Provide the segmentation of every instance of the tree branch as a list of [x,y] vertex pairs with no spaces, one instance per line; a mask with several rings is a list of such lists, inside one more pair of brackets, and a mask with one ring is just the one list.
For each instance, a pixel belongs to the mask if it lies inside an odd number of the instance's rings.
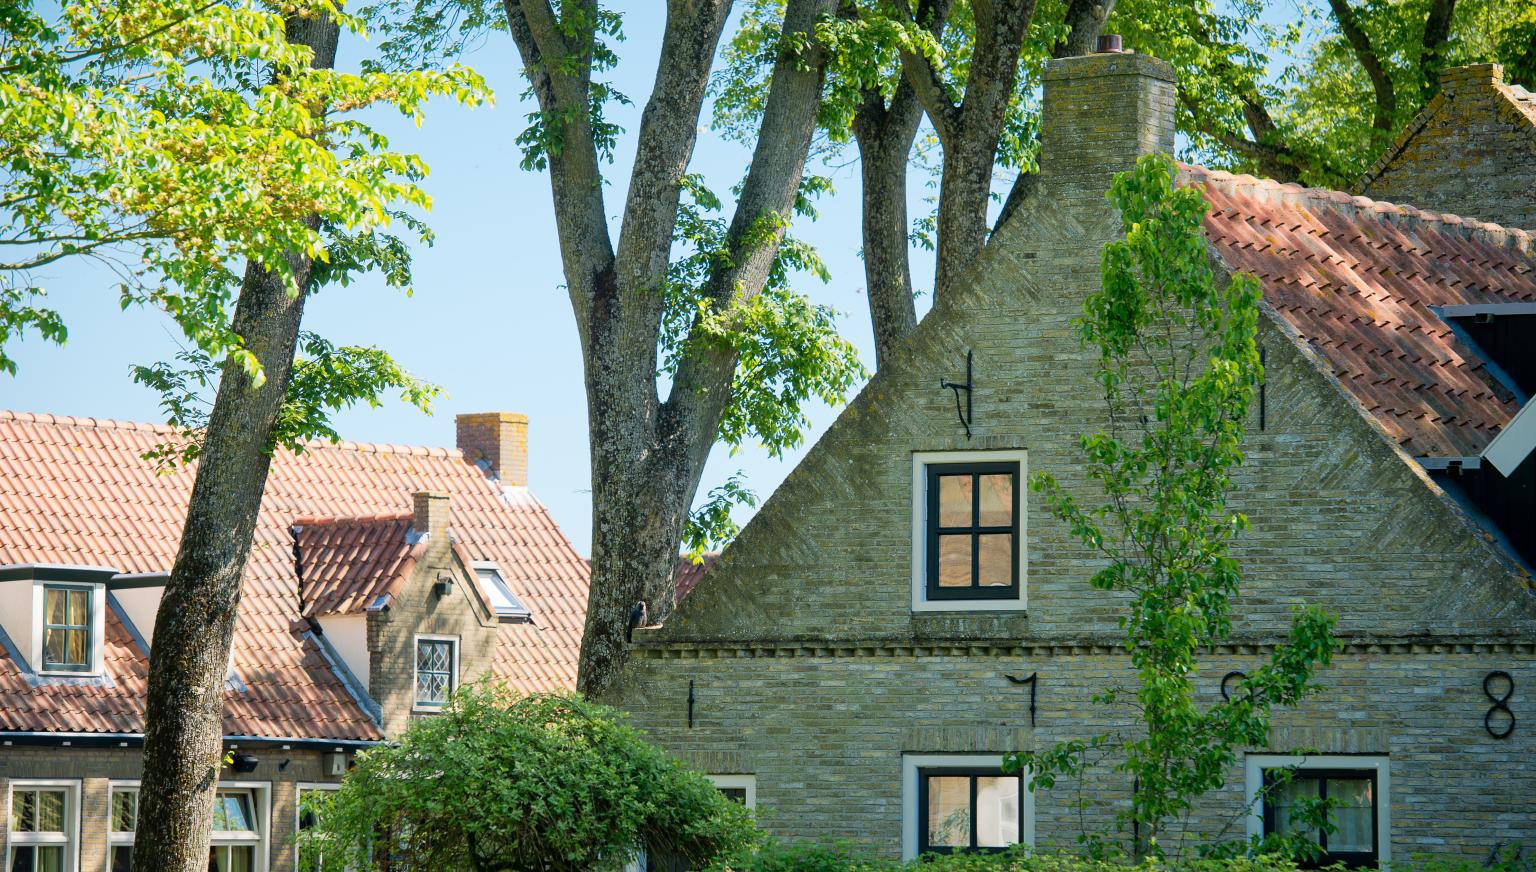
[[614,254],[608,228],[597,147],[593,137],[590,111],[591,40],[595,39],[593,18],[581,34],[585,44],[577,54],[587,62],[573,63],[572,53],[547,0],[502,0],[510,29],[522,59],[530,86],[538,101],[545,130],[545,156],[548,162],[563,265],[583,347],[589,350],[591,341],[590,319],[599,288],[611,288]]
[[[1371,80],[1375,96],[1373,115],[1373,127],[1378,130],[1391,131],[1395,120],[1397,104],[1394,86],[1369,38],[1360,24],[1347,0],[1328,0],[1336,22],[1352,49],[1358,61]],[[1437,5],[1446,0],[1436,0]]]
[[[947,89],[938,71],[926,55],[903,48],[900,53],[904,78],[912,88],[933,123],[941,141],[947,141],[959,123],[960,109],[948,96]],[[921,26],[938,40],[946,23],[951,0],[921,3],[917,15],[913,15],[907,0],[896,0],[895,7],[907,26]]]
[[1422,49],[1419,68],[1426,100],[1439,91],[1438,77],[1444,62],[1444,50],[1449,40],[1457,0],[1432,0],[1421,43]]
[[1097,39],[1115,6],[1115,0],[1071,0],[1065,16],[1065,22],[1069,28],[1068,33],[1055,44],[1052,57],[1059,58],[1090,54],[1095,50]]

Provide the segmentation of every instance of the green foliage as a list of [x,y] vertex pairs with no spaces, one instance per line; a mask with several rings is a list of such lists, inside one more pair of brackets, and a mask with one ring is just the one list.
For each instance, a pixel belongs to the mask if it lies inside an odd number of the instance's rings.
[[[386,392],[398,392],[399,399],[430,415],[432,402],[442,393],[439,387],[419,380],[396,364],[384,351],[374,347],[347,346],[337,347],[314,333],[301,333],[286,398],[279,411],[268,447],[303,453],[309,441],[321,439],[336,443],[341,438],[330,422],[331,414],[362,402],[377,408]],[[166,362],[133,367],[133,380],[161,393],[161,406],[177,437],[154,448],[144,456],[167,469],[199,459],[203,435],[212,407],[211,391],[217,387],[221,367],[202,350],[185,350],[176,355],[179,366]]]
[[744,850],[758,839],[749,810],[723,796],[710,782],[648,743],[613,710],[569,695],[517,696],[505,689],[475,684],[459,689],[443,715],[413,722],[397,743],[363,753],[337,793],[320,801],[317,826],[301,835],[300,852],[310,869],[322,853],[328,868],[490,869],[550,872],[620,869],[642,843],[701,867],[724,853]]
[[759,502],[755,492],[745,486],[743,473],[739,470],[723,483],[710,491],[703,503],[692,511],[683,532],[682,545],[684,554],[696,564],[702,562],[705,553],[720,550],[736,536],[740,529],[730,513],[737,506],[755,507]]
[[[795,274],[808,273],[826,281],[830,274],[813,248],[787,234],[779,245],[762,293],[718,307],[708,293],[711,278],[729,264],[728,223],[717,214],[722,202],[696,175],[684,177],[684,194],[679,210],[676,237],[683,251],[669,267],[660,341],[664,374],[674,374],[687,356],[728,347],[739,359],[731,387],[731,400],[719,426],[719,438],[734,449],[754,437],[775,457],[800,444],[807,421],[804,407],[812,398],[836,404],[865,373],[853,344],[837,334],[836,312],[790,287]],[[748,230],[743,248],[751,248],[776,232],[787,229],[787,220],[770,215]],[[802,184],[796,211],[810,214],[814,198],[826,189],[826,181],[812,176]]]
[[951,854],[934,854],[906,863],[878,860],[860,855],[848,848],[771,842],[758,849],[742,852],[712,866],[710,872],[903,872],[1079,872],[1296,872],[1294,862],[1275,856],[1237,857],[1217,859],[1202,858],[1178,863],[1166,863],[1150,859],[1137,865],[1123,859],[1111,860],[1091,859],[1063,853],[1037,852],[1021,846],[1002,852],[962,852]]
[[[1264,747],[1272,707],[1292,705],[1316,689],[1314,671],[1331,660],[1333,618],[1314,608],[1298,610],[1288,639],[1263,667],[1252,670],[1232,699],[1202,710],[1194,699],[1199,652],[1229,636],[1231,601],[1239,593],[1240,568],[1229,545],[1250,524],[1227,504],[1232,472],[1241,462],[1244,425],[1262,370],[1256,345],[1259,289],[1253,277],[1238,275],[1223,283],[1213,272],[1202,227],[1207,204],[1200,190],[1175,188],[1173,163],[1166,156],[1150,156],[1117,177],[1107,197],[1122,216],[1126,238],[1104,246],[1101,289],[1088,298],[1080,325],[1083,342],[1099,349],[1099,377],[1106,403],[1109,428],[1080,438],[1085,472],[1101,494],[1089,505],[1049,473],[1036,473],[1029,483],[1086,548],[1104,562],[1089,584],[1120,596],[1124,643],[1139,682],[1131,695],[1113,689],[1099,696],[1100,703],[1128,702],[1138,714],[1140,729],[1015,755],[1009,766],[1031,772],[1034,784],[1048,789],[1059,775],[1081,776],[1089,763],[1113,750],[1121,758],[1115,767],[1140,784],[1120,823],[1138,822],[1155,837],[1164,822],[1189,812],[1193,798],[1219,786],[1243,747]],[[1156,843],[1136,849],[1158,852]]]
[[[473,106],[490,98],[482,79],[470,69],[350,73],[312,68],[310,49],[286,42],[284,15],[334,15],[346,31],[362,34],[362,24],[333,1],[70,0],[41,12],[33,0],[0,9],[0,209],[7,232],[0,244],[0,342],[29,329],[59,343],[66,334],[56,314],[39,306],[42,289],[29,280],[31,271],[73,256],[108,259],[124,274],[123,303],[155,306],[169,313],[195,348],[216,359],[230,354],[260,379],[258,364],[227,327],[239,266],[249,260],[279,275],[299,294],[290,254],[303,255],[327,266],[333,240],[351,240],[350,266],[388,268],[388,238],[378,235],[402,209],[426,209],[431,202],[418,183],[427,172],[419,157],[391,150],[388,140],[360,118],[360,109],[388,106],[419,123],[427,100],[442,95]],[[0,369],[15,369],[0,344]]]

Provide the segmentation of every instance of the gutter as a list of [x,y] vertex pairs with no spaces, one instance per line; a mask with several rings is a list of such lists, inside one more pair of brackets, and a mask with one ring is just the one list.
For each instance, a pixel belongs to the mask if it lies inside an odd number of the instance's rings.
[[[144,739],[143,733],[107,733],[20,731],[0,731],[0,745],[104,747],[141,747]],[[250,736],[246,735],[224,735],[223,742],[231,747],[239,746],[258,749],[266,747],[277,748],[298,747],[324,749],[340,752],[347,750],[362,750],[385,744],[380,740],[336,739]]]

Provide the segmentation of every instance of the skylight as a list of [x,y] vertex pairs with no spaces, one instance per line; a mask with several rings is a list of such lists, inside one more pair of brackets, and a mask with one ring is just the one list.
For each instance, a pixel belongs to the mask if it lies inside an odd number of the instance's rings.
[[531,612],[512,592],[501,575],[498,568],[493,565],[479,565],[474,568],[480,585],[498,618],[507,621],[531,621]]

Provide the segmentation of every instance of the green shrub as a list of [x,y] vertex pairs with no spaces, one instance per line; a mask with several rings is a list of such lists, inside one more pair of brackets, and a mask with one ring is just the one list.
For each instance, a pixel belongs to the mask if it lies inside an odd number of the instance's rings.
[[1022,847],[1000,853],[976,852],[926,856],[908,863],[874,860],[859,856],[848,849],[771,843],[755,850],[740,852],[712,867],[710,872],[1297,872],[1293,862],[1276,858],[1240,858],[1217,860],[1200,859],[1176,864],[1150,861],[1142,864],[1086,859],[1069,854],[1034,852]]
[[719,856],[751,847],[759,838],[750,811],[723,796],[709,781],[645,741],[615,710],[568,695],[519,696],[503,688],[474,686],[459,690],[443,714],[414,722],[396,745],[366,751],[334,796],[322,799],[315,811],[319,823],[301,837],[301,854],[312,869],[323,854],[324,868],[438,870],[525,870],[543,872],[620,869],[642,843],[701,868]]

